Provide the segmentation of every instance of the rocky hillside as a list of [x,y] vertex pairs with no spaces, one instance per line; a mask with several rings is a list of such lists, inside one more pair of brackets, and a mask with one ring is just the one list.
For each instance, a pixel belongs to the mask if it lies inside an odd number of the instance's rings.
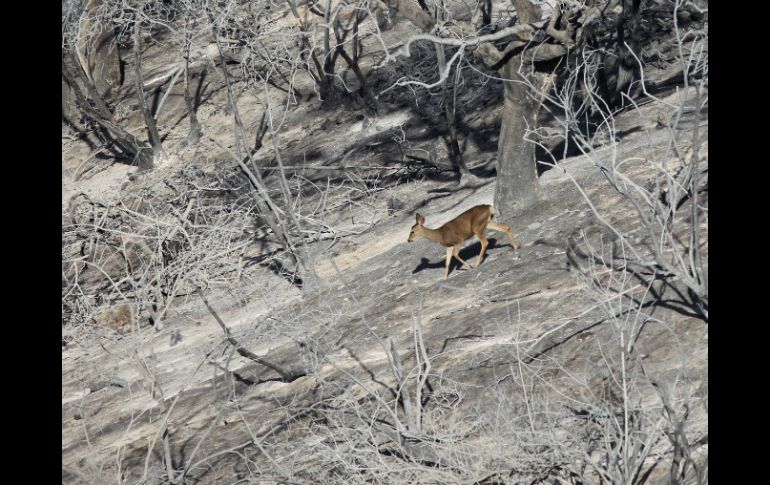
[[[708,178],[708,143],[692,142],[708,135],[708,110],[696,88],[684,85],[672,69],[650,65],[646,73],[656,92],[612,116],[614,139],[599,142],[585,155],[571,149],[540,177],[541,201],[509,223],[520,246],[515,252],[504,235],[493,231],[483,264],[467,271],[454,264],[443,282],[445,248],[425,239],[406,243],[417,212],[425,215],[427,227],[438,227],[474,205],[493,202],[501,84],[459,93],[466,130],[462,152],[476,179],[458,185],[430,99],[421,103],[403,89],[375,108],[343,100],[331,106],[319,101],[311,78],[298,72],[295,87],[302,100],[286,109],[278,131],[267,134],[255,156],[265,182],[278,201],[287,186],[318,277],[310,286],[256,215],[247,179],[230,153],[238,145],[223,78],[214,66],[198,115],[205,134],[197,146],[186,146],[187,123],[181,86],[171,91],[158,121],[168,158],[156,168],[142,173],[62,124],[63,317],[62,334],[62,483],[704,483],[708,476],[708,310],[694,304],[683,279],[657,277],[633,266],[660,248],[632,190],[672,182],[666,175],[694,167]],[[697,226],[700,257],[708,264],[708,182],[696,198],[684,197],[661,237],[684,241]],[[264,96],[236,82],[237,104],[245,126],[257,133],[266,102],[277,107],[287,99],[278,88]],[[136,136],[147,137],[135,100],[133,66],[128,59],[122,86],[114,95],[117,118]],[[163,43],[148,44],[143,60],[146,80],[167,68]],[[385,34],[389,40],[413,33],[415,28],[403,20]],[[474,264],[481,245],[474,237],[460,255]],[[386,89],[399,71],[381,72],[376,85]],[[544,126],[559,126],[545,114]],[[276,152],[285,170],[277,170]]]

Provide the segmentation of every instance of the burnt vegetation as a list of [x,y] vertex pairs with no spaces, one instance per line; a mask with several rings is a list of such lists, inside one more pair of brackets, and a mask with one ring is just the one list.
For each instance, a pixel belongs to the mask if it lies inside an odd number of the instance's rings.
[[[62,136],[65,185],[62,210],[63,483],[219,483],[224,480],[252,483],[708,483],[707,343],[708,309],[708,2],[699,0],[459,1],[447,0],[65,0],[62,5]],[[481,203],[493,203],[496,237],[462,250],[462,241],[437,255],[418,242],[404,249],[411,224],[420,231],[426,213],[434,229]],[[485,255],[483,266],[449,272],[451,260]],[[89,365],[76,361],[96,351]]]

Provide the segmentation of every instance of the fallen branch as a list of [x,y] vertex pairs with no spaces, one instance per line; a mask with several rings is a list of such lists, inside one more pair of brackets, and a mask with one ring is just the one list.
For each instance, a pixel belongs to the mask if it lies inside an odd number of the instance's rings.
[[288,383],[307,375],[304,371],[288,371],[258,356],[241,345],[231,334],[229,330],[221,318],[211,306],[208,301],[203,295],[201,291],[197,291],[200,297],[211,314],[222,329],[225,334],[227,341],[235,348],[239,355],[271,369],[278,373],[281,377],[282,382]]
[[531,290],[507,297],[494,297],[489,300],[491,302],[496,302],[511,301],[520,299],[529,296],[540,293],[543,290],[538,289],[536,290]]

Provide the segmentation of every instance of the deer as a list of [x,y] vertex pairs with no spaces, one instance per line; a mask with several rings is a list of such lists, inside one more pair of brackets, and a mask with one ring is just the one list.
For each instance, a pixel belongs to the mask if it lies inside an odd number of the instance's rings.
[[494,210],[493,205],[478,205],[469,209],[437,229],[431,229],[424,226],[425,218],[420,214],[416,213],[416,224],[411,228],[407,243],[423,237],[435,241],[446,247],[446,268],[443,280],[447,280],[452,255],[462,264],[464,269],[471,269],[470,265],[460,257],[459,252],[464,242],[475,235],[481,241],[481,249],[476,264],[477,269],[481,263],[488,244],[485,232],[489,229],[507,234],[511,242],[512,250],[518,249],[518,245],[514,238],[510,226],[493,222]]

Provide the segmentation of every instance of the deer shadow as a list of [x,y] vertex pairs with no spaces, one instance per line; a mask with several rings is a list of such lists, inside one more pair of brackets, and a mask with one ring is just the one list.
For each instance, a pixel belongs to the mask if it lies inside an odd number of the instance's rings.
[[[476,260],[481,250],[481,244],[479,240],[460,250],[459,256],[475,269]],[[414,274],[426,269],[444,268],[446,263],[444,257],[440,258],[436,263],[431,263],[428,258],[422,257],[419,266],[416,266],[412,272]],[[511,246],[510,242],[499,246],[495,238],[488,237],[488,245],[485,254],[484,260],[482,263],[488,259],[490,255],[490,251],[500,247]],[[455,268],[462,269],[462,265],[457,259],[453,257],[450,263],[450,268],[449,275],[453,272]]]

